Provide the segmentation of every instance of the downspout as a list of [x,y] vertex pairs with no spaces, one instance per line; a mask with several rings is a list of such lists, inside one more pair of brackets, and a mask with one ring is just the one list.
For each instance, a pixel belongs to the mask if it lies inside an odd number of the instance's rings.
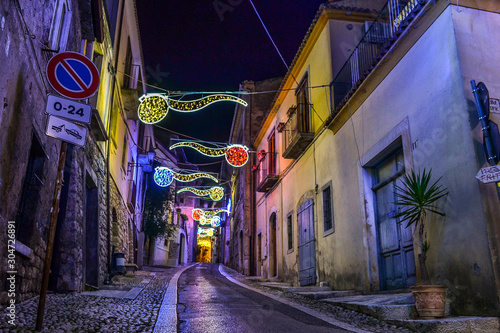
[[121,6],[120,21],[118,29],[118,37],[116,40],[116,52],[114,52],[115,60],[114,58],[114,63],[111,69],[112,82],[111,83],[112,92],[110,98],[110,104],[111,109],[109,113],[108,128],[108,133],[109,133],[107,142],[106,163],[106,168],[107,172],[106,177],[106,202],[107,210],[106,214],[107,230],[107,238],[108,260],[108,278],[112,277],[111,276],[112,253],[111,252],[111,230],[110,207],[110,162],[110,158],[111,126],[113,107],[115,91],[114,87],[116,82],[116,67],[117,69],[119,51],[123,20],[124,13],[125,1],[123,1]]

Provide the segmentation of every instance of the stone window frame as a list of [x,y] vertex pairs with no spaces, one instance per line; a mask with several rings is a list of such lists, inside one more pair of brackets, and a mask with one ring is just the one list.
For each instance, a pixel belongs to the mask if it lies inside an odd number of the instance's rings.
[[59,51],[58,53],[65,51],[68,43],[69,32],[72,18],[71,3],[69,0],[58,0],[54,9],[54,14],[50,31],[49,36],[49,40],[51,49]]
[[378,235],[375,218],[375,199],[372,189],[373,183],[372,166],[383,156],[397,145],[402,147],[403,151],[405,167],[408,170],[413,169],[414,164],[411,147],[411,141],[409,121],[408,117],[406,117],[370,148],[361,156],[357,164],[358,172],[358,179],[360,198],[361,215],[364,222],[366,224],[365,229],[364,241],[368,244],[367,248],[368,252],[368,261],[375,264],[370,265],[369,274],[371,291],[380,291],[380,280],[378,258]]

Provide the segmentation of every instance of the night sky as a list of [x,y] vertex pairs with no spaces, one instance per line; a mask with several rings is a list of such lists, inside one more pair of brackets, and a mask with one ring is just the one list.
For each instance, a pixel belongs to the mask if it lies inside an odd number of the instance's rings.
[[[267,35],[252,7],[249,0],[199,1],[201,0],[153,1],[142,0],[137,2],[140,30],[148,83],[166,89],[178,91],[237,91],[241,82],[245,80],[260,80],[285,75],[287,70]],[[285,60],[290,65],[320,5],[325,0],[274,1],[264,0],[253,0],[256,7]],[[171,111],[159,125],[201,140],[223,142],[228,142],[234,107],[234,103],[218,103],[195,113],[183,114]],[[186,150],[189,159],[194,159],[193,155]],[[148,92],[159,92],[149,86]]]

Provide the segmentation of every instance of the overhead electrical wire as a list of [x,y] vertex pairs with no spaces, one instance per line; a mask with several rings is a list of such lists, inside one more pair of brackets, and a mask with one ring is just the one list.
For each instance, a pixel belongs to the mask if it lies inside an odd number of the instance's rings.
[[[158,90],[164,92],[170,96],[200,95],[207,94],[229,94],[252,95],[267,94],[276,93],[282,91],[293,91],[297,88],[291,88],[274,90],[260,91],[250,92],[252,91],[243,91],[245,90],[239,91],[176,91],[170,90],[153,85],[145,82],[139,79],[120,70],[115,70],[118,72],[141,83],[143,83],[147,86]],[[309,86],[307,87],[311,89],[329,87],[329,84],[325,84],[326,85]]]

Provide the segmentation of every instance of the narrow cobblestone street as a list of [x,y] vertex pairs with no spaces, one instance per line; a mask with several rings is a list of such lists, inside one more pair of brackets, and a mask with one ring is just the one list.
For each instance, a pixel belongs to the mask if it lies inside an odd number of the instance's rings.
[[[180,268],[144,267],[144,270],[135,272],[134,278],[118,277],[116,283],[108,290],[101,290],[95,293],[107,292],[110,297],[98,296],[92,296],[88,293],[56,294],[49,294],[47,300],[43,332],[133,332],[153,332],[162,300],[171,278]],[[8,326],[5,316],[5,312],[0,315],[0,332],[34,332],[38,300],[38,296],[19,304],[16,311],[18,315],[18,324],[14,327]],[[119,291],[132,288],[141,288],[140,293],[133,299],[122,298]],[[118,297],[112,297],[115,290]]]

